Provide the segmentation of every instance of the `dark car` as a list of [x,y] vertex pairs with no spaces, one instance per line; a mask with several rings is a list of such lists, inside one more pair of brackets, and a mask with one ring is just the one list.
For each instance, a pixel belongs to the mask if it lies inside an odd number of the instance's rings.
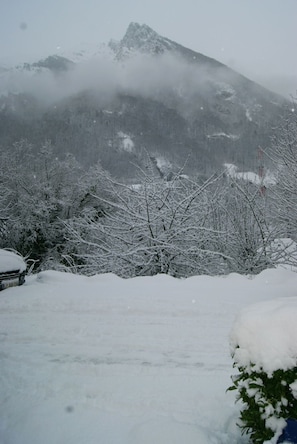
[[25,277],[27,265],[23,257],[16,252],[4,249],[0,249],[0,290],[13,286],[22,285],[25,281]]

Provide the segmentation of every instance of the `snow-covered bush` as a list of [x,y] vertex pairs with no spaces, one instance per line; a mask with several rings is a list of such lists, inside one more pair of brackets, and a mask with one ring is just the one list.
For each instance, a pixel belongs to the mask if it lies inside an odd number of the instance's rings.
[[269,222],[269,215],[267,201],[265,196],[261,194],[261,188],[257,185],[240,180],[228,178],[226,182],[221,182],[220,196],[216,203],[217,207],[215,212],[217,220],[214,223],[217,234],[217,250],[223,252],[227,267],[227,272],[236,272],[242,274],[257,274],[266,269],[274,266],[275,248],[271,244],[275,236],[275,229]]
[[212,217],[215,207],[216,195],[209,192],[219,179],[216,175],[201,184],[175,174],[170,181],[143,172],[137,187],[121,184],[112,179],[106,180],[113,200],[97,195],[98,202],[107,205],[110,210],[101,218],[96,220],[91,216],[77,218],[68,224],[68,240],[78,252],[75,257],[81,260],[80,273],[91,274],[112,272],[122,277],[129,277],[161,274],[167,274],[177,277],[185,277],[200,274],[213,274],[223,267],[223,253],[217,251],[215,239],[218,233],[212,228]]
[[268,154],[273,163],[275,169],[274,173],[276,180],[275,186],[271,188],[271,197],[274,204],[274,223],[278,225],[282,237],[287,237],[292,238],[295,242],[297,239],[297,157],[297,113],[295,112],[296,104],[292,103],[292,108],[288,109],[279,126],[275,132],[275,136],[272,140],[270,150],[268,150]]
[[228,390],[238,390],[237,398],[242,404],[239,425],[243,433],[250,434],[251,442],[259,444],[267,442],[275,444],[286,425],[286,420],[290,418],[297,419],[297,325],[296,321],[297,311],[297,298],[285,298],[254,305],[243,311],[237,319],[231,333],[231,350],[234,361],[234,366],[239,370],[239,374],[233,377],[233,384]]

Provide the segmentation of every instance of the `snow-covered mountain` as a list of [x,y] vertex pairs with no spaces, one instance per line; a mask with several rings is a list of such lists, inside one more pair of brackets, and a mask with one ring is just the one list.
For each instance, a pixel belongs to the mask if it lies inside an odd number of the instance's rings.
[[127,30],[125,35],[121,41],[117,43],[113,41],[109,43],[110,47],[115,51],[117,58],[121,59],[136,53],[139,51],[146,54],[151,54],[153,55],[163,53],[167,51],[171,51],[176,44],[168,39],[164,37],[162,37],[147,25],[141,25],[137,23],[132,22],[129,26]]
[[132,179],[135,175],[135,165],[142,165],[144,157],[150,156],[156,165],[165,164],[178,168],[185,164],[186,174],[207,174],[222,167],[224,163],[231,163],[243,168],[256,169],[258,146],[269,146],[272,128],[282,113],[285,100],[215,60],[184,47],[158,34],[148,26],[131,23],[121,42],[110,41],[108,45],[99,45],[70,52],[60,51],[33,64],[25,64],[14,69],[0,73],[0,118],[0,144],[5,145],[25,137],[38,147],[44,139],[50,139],[57,153],[72,152],[85,166],[100,160],[103,166],[117,176]]
[[222,63],[186,48],[175,42],[165,37],[161,36],[151,28],[145,24],[141,25],[132,21],[128,27],[123,39],[119,42],[110,41],[109,45],[116,54],[117,58],[121,59],[140,53],[155,55],[163,54],[167,52],[178,53],[191,62],[195,62],[213,65],[215,67],[225,67]]

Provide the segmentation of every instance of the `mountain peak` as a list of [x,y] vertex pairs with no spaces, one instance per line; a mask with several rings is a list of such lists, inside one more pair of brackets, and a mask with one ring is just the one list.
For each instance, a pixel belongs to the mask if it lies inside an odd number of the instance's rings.
[[171,49],[172,44],[169,40],[161,36],[151,28],[145,24],[140,25],[139,23],[133,22],[128,26],[126,33],[123,38],[120,42],[118,49],[118,55],[119,57],[123,56],[128,53],[136,51],[153,54],[163,53],[167,50]]
[[154,30],[145,24],[141,25],[139,23],[135,22],[131,22],[128,27],[125,35],[122,40],[123,41],[127,41],[132,40],[132,43],[136,41],[141,41],[146,42],[147,40],[154,39],[158,38],[160,36]]
[[124,36],[120,42],[110,42],[109,46],[115,54],[117,59],[125,59],[125,58],[138,53],[149,55],[154,55],[163,54],[167,52],[175,53],[175,54],[191,63],[197,63],[214,66],[218,68],[225,66],[222,63],[187,48],[169,39],[160,35],[146,24],[141,25],[135,22],[131,22]]

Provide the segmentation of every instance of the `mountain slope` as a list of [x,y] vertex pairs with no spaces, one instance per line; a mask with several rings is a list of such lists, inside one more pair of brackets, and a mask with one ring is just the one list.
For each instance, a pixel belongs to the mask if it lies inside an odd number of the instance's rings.
[[[142,166],[147,155],[154,159],[156,164],[172,168],[178,168],[185,164],[185,172],[189,174],[207,174],[222,167],[223,163],[232,163],[255,170],[258,146],[269,146],[272,129],[283,111],[284,99],[260,86],[215,60],[186,48],[158,34],[146,25],[131,23],[122,41],[109,43],[109,54],[105,47],[104,56],[91,57],[91,62],[77,63],[68,58],[55,55],[29,66],[24,66],[26,72],[33,72],[32,81],[19,80],[13,94],[7,94],[0,99],[0,144],[4,147],[21,137],[27,137],[38,147],[45,138],[51,140],[58,155],[71,151],[86,167],[99,160],[105,168],[118,177],[133,181],[136,176],[136,166]],[[19,66],[18,75],[23,70]]]

